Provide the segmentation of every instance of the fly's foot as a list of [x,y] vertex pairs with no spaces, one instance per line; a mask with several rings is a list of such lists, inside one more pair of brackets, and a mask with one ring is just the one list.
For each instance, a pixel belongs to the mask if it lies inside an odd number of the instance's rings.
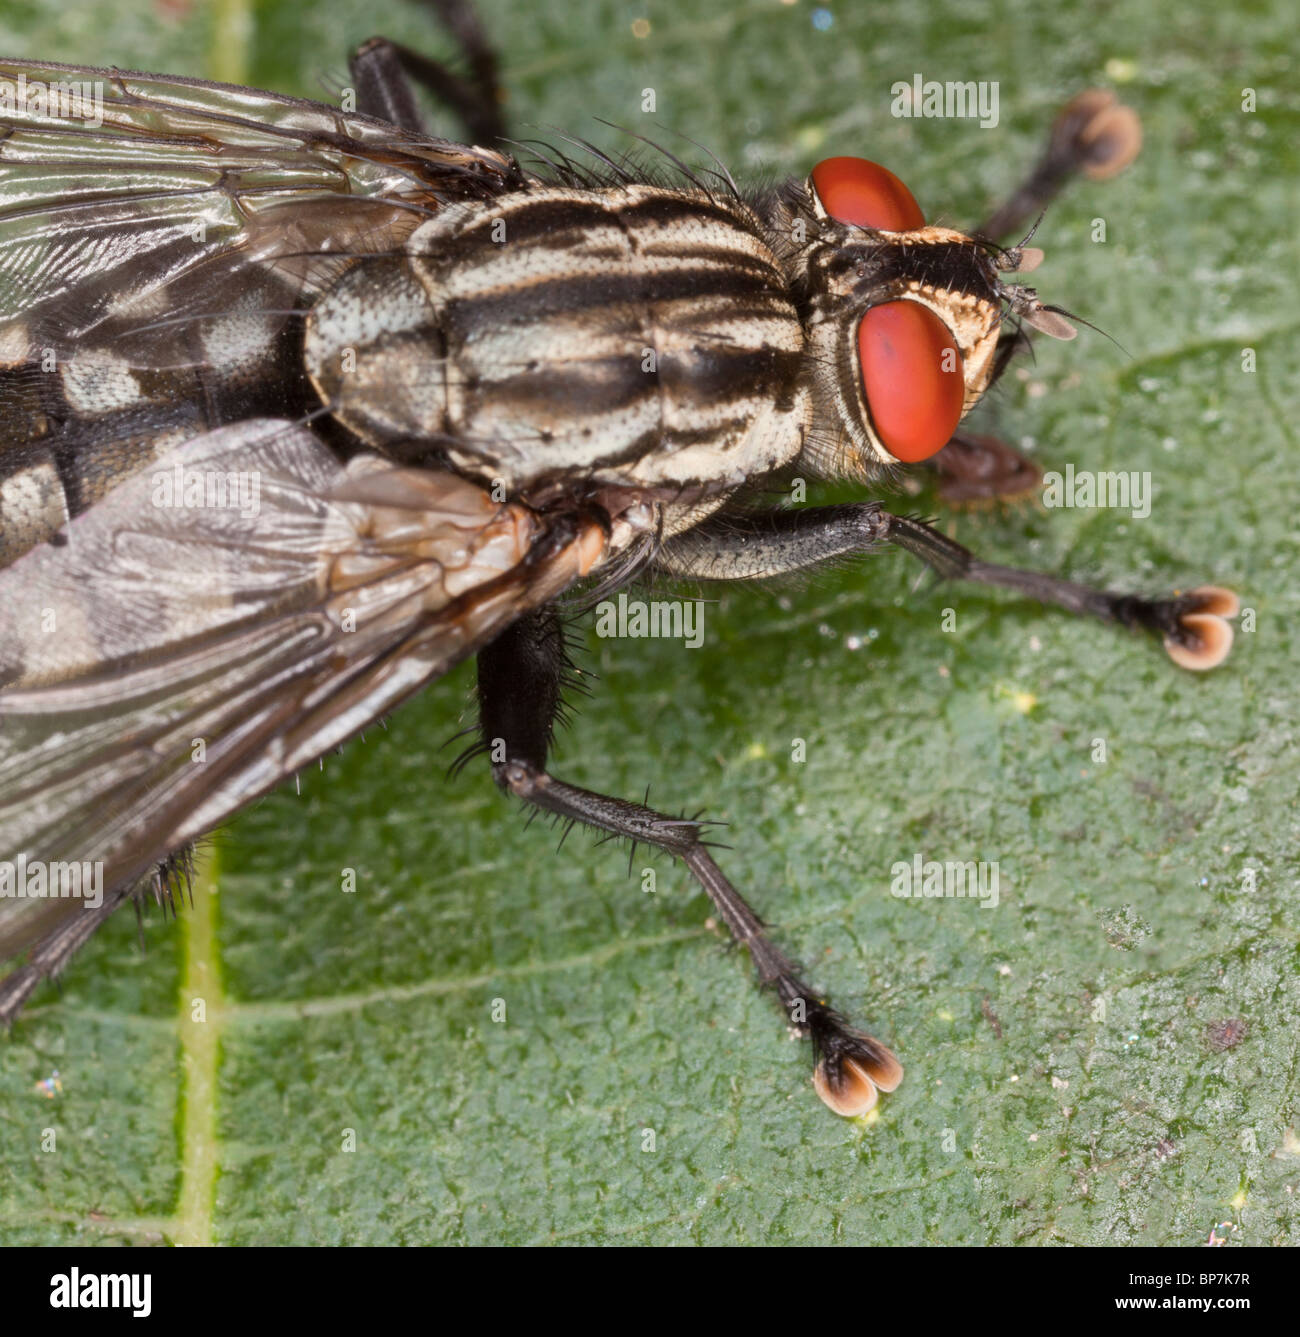
[[1048,155],[1095,180],[1103,180],[1115,176],[1135,159],[1141,147],[1141,124],[1136,112],[1118,101],[1113,93],[1102,89],[1089,89],[1075,96],[1060,113],[1054,126]]
[[1016,232],[1036,218],[1070,179],[1080,173],[1096,182],[1115,176],[1131,163],[1140,151],[1142,140],[1141,123],[1135,111],[1119,102],[1109,90],[1088,89],[1075,96],[1062,110],[1053,125],[1047,147],[1032,172],[1012,196],[976,230],[978,234],[995,239]]
[[872,1037],[853,1028],[839,1014],[822,1004],[810,1004],[802,1030],[811,1038],[817,1060],[812,1081],[817,1094],[832,1111],[844,1117],[856,1117],[866,1114],[876,1105],[879,1091],[892,1092],[902,1081],[905,1071],[892,1051]]
[[1216,667],[1226,659],[1234,641],[1234,630],[1229,620],[1238,615],[1241,600],[1232,591],[1216,586],[1202,586],[1167,602],[1175,607],[1174,624],[1164,635],[1164,647],[1176,664],[1190,670],[1203,671]]
[[1150,600],[1135,596],[1110,596],[1106,615],[1127,626],[1144,628],[1161,636],[1166,651],[1179,666],[1195,671],[1204,671],[1217,667],[1225,660],[1233,644],[1234,634],[1230,621],[1239,611],[1240,601],[1232,591],[1216,586],[1205,585],[1163,600]]

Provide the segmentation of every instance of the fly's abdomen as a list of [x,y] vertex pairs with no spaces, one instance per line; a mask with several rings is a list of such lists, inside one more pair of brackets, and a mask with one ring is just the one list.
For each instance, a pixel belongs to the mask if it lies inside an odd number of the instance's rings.
[[298,415],[314,405],[314,394],[301,368],[300,325],[291,308],[297,293],[269,272],[217,305],[186,300],[184,290],[174,293],[175,305],[137,312],[123,295],[120,311],[97,316],[88,332],[61,328],[53,318],[10,316],[0,292],[0,405],[5,413],[0,439],[0,568],[47,540],[136,472],[165,465],[170,450],[204,431],[259,415]]
[[809,408],[802,384],[803,332],[780,269],[751,211],[740,201],[648,185],[599,190],[535,189],[453,209],[412,233],[404,257],[379,257],[355,265],[313,308],[305,340],[306,367],[335,416],[370,444],[407,459],[435,450],[466,474],[503,482],[515,494],[562,475],[627,486],[700,485],[721,491],[792,459],[800,448]]

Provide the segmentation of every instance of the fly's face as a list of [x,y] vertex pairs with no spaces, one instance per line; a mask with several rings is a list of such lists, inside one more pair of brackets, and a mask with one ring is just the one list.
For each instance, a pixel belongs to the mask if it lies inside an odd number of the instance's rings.
[[795,235],[806,234],[811,243],[796,255],[797,281],[803,286],[820,428],[810,439],[805,455],[820,473],[868,478],[884,467],[921,462],[940,452],[994,379],[1004,314],[1008,309],[1044,332],[1068,339],[1074,331],[1029,290],[1002,284],[1002,273],[1036,266],[1040,251],[1021,247],[1007,250],[949,228],[928,225],[912,193],[892,172],[863,158],[837,157],[818,163],[792,210]]

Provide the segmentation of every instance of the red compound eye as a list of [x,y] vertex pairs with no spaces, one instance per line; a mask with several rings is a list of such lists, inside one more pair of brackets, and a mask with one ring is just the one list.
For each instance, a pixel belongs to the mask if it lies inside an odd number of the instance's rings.
[[911,300],[895,300],[866,310],[858,331],[859,362],[871,423],[879,440],[899,462],[914,463],[931,457],[948,442],[961,419],[965,393],[962,359],[949,329],[931,310]]
[[838,222],[888,231],[903,231],[924,227],[923,214],[913,195],[899,178],[883,167],[866,159],[843,156],[825,160],[815,166],[811,175],[812,185],[827,214]]

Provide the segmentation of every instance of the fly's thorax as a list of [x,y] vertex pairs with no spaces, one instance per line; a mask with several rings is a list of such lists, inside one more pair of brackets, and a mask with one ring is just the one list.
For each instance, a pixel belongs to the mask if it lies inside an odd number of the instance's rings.
[[[820,240],[795,257],[797,286],[805,293],[806,324],[816,398],[815,427],[803,456],[812,470],[831,475],[865,476],[909,458],[890,451],[869,404],[864,363],[863,321],[870,313],[891,304],[911,303],[933,314],[951,344],[953,367],[959,377],[955,410],[962,417],[980,400],[992,377],[1002,318],[997,271],[984,245],[963,233],[933,225],[900,232],[875,231],[822,220]],[[896,386],[893,393],[903,397],[908,387]]]
[[541,186],[447,209],[412,233],[401,254],[360,260],[318,300],[306,325],[305,364],[325,404],[343,424],[373,447],[410,459],[436,451],[467,476],[502,483],[512,495],[529,494],[563,479],[618,487],[726,491],[796,458],[811,415],[811,392],[804,384],[805,333],[763,226],[743,201],[682,189],[629,184],[597,190]]

